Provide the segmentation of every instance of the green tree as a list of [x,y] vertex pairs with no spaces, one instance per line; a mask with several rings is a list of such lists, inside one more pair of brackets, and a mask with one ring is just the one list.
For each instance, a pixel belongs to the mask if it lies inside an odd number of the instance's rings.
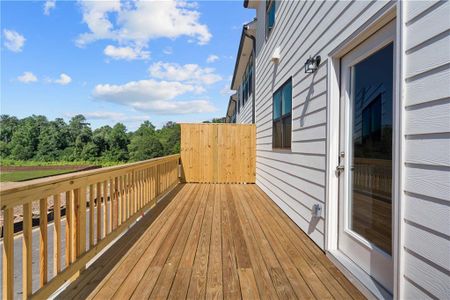
[[108,142],[109,136],[111,133],[112,129],[110,126],[106,125],[94,130],[93,135],[93,143],[97,146],[100,157],[110,149],[110,146]]
[[149,121],[145,121],[133,135],[131,139],[130,145],[128,146],[129,150],[130,160],[134,161],[138,161],[158,157],[163,155],[164,151],[163,146],[156,135],[155,128]]
[[11,152],[11,156],[13,159],[24,160],[28,160],[34,157],[39,143],[39,139],[40,131],[48,123],[46,118],[42,116],[34,116],[23,119],[19,122],[19,125],[13,134],[10,145]]
[[50,121],[50,124],[44,128],[40,129],[39,139],[39,143],[37,149],[36,159],[46,161],[53,161],[59,159],[60,150],[63,148],[60,142],[60,135],[58,130],[54,123]]
[[19,125],[19,121],[16,117],[7,115],[1,115],[0,118],[0,158],[5,158],[9,156],[10,154],[11,149],[10,145],[12,138],[13,134],[18,126]]
[[224,117],[220,118],[214,118],[211,120],[204,121],[203,123],[225,123],[226,119],[227,118]]
[[108,136],[109,150],[104,154],[104,158],[109,161],[126,161],[129,159],[128,150],[129,138],[127,134],[125,125],[121,123],[117,123],[112,129]]
[[86,119],[83,115],[79,114],[71,118],[69,122],[69,146],[75,146],[76,141],[78,137],[82,132],[84,128],[89,128],[90,123],[87,123]]
[[10,143],[14,132],[18,126],[19,125],[19,121],[16,117],[2,114],[4,115],[0,115],[0,140],[6,143]]
[[163,155],[169,155],[179,153],[180,149],[180,138],[181,132],[180,125],[174,122],[168,121],[158,132],[159,139],[163,146],[164,150]]

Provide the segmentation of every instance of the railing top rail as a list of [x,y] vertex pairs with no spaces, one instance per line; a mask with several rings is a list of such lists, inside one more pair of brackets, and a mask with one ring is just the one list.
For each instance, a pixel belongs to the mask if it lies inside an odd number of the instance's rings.
[[5,209],[5,207],[9,206],[17,199],[9,199],[13,194],[51,186],[57,186],[57,185],[69,182],[71,183],[95,176],[96,177],[103,175],[108,175],[108,173],[124,172],[138,168],[145,167],[150,167],[165,162],[180,158],[180,154],[171,155],[143,161],[121,165],[90,170],[67,174],[58,175],[45,178],[37,179],[24,182],[10,183],[0,183],[0,195],[1,209]]

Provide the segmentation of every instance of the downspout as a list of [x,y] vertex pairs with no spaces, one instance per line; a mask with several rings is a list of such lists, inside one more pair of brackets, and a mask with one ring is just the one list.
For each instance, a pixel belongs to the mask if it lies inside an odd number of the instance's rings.
[[256,74],[256,40],[254,36],[248,35],[245,31],[245,36],[251,39],[252,41],[252,58],[253,62],[252,62],[254,70],[253,69],[252,76],[253,89],[252,96],[252,123],[254,124],[256,123],[255,116],[255,102],[256,86],[256,82],[255,78]]

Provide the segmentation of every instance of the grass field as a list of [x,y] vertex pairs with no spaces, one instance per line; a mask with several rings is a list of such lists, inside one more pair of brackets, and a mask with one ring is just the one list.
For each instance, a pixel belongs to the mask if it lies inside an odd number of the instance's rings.
[[4,172],[0,173],[0,182],[13,182],[29,180],[43,177],[62,174],[67,173],[74,171],[75,170],[67,169],[61,170],[55,169],[51,169],[53,170],[30,170],[24,171]]

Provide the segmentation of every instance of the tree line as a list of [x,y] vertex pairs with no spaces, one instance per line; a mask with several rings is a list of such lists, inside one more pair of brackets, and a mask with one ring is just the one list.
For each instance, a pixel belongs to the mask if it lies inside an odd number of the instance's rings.
[[0,115],[0,155],[2,159],[43,161],[41,162],[62,161],[72,162],[83,161],[97,163],[118,163],[143,160],[178,153],[180,148],[180,126],[173,122],[167,122],[161,129],[157,129],[150,121],[143,122],[135,132],[129,131],[123,123],[117,123],[112,127],[108,125],[92,130],[84,115],[77,115],[72,117],[67,124],[61,117],[52,121],[41,115],[34,115],[21,119],[8,115]]

